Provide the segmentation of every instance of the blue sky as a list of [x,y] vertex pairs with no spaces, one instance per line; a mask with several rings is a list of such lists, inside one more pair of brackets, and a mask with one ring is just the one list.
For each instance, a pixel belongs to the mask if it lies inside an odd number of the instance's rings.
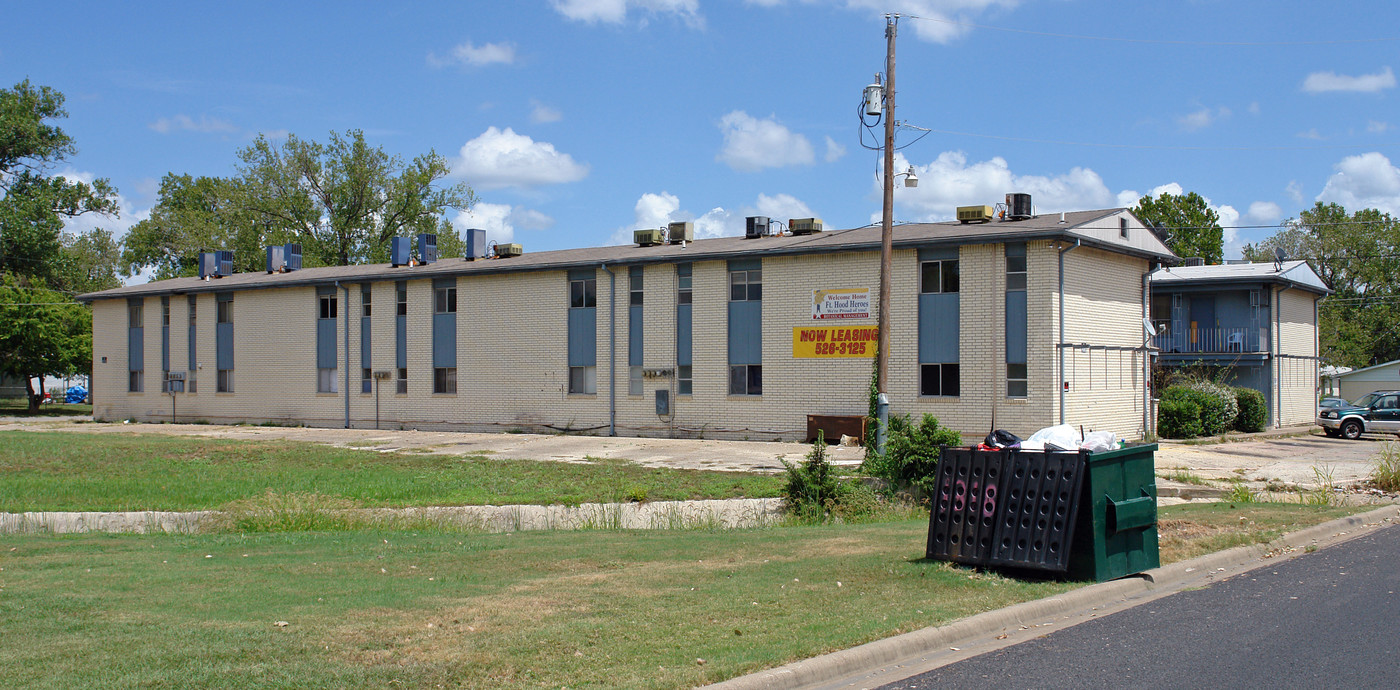
[[[1400,10],[1391,2],[1326,3],[1217,1],[1134,3],[1082,0],[524,0],[515,2],[79,3],[10,5],[5,15],[11,30],[0,50],[0,74],[8,86],[24,78],[64,91],[70,116],[63,124],[81,149],[63,175],[109,177],[124,197],[122,218],[86,220],[121,232],[150,212],[160,178],[169,172],[224,176],[235,173],[236,152],[259,133],[325,140],[330,130],[363,129],[371,143],[408,158],[435,148],[481,198],[470,214],[450,216],[457,228],[485,227],[494,240],[523,242],[527,251],[625,243],[633,229],[693,218],[700,236],[741,233],[746,215],[819,216],[836,229],[878,220],[877,154],[860,147],[858,111],[861,90],[884,65],[884,12],[900,12],[897,70],[898,119],[935,131],[900,151],[899,169],[913,164],[921,184],[896,193],[897,220],[950,220],[957,205],[993,204],[1010,191],[1031,192],[1039,212],[1126,206],[1157,189],[1196,191],[1212,201],[1226,225],[1273,225],[1320,200],[1400,214],[1400,114],[1396,83]],[[1273,230],[1227,230],[1227,259]]]

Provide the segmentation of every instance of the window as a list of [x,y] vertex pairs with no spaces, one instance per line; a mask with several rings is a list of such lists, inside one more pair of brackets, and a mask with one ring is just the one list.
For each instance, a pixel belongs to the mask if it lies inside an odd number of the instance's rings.
[[1006,289],[1009,291],[1025,291],[1027,283],[1027,261],[1024,255],[1019,256],[1009,255],[1006,257],[1007,285]]
[[231,296],[227,299],[219,299],[217,302],[217,316],[216,321],[220,324],[233,324],[233,302]]
[[[687,271],[686,273],[678,275],[678,281],[677,304],[692,304],[692,275]],[[685,268],[689,270],[689,264],[684,264]]]
[[926,261],[921,263],[921,274],[920,291],[925,294],[948,293],[959,293],[959,262],[955,259],[945,260]]
[[637,396],[643,395],[643,366],[629,366],[629,386],[628,395]]
[[372,314],[372,293],[369,288],[364,288],[361,293],[362,297],[362,318],[370,318]]
[[318,393],[333,393],[338,392],[337,385],[337,369],[333,368],[318,368],[318,385],[317,389]]
[[751,395],[755,396],[762,395],[762,365],[737,365],[730,367],[730,380],[729,395]]
[[170,305],[168,297],[162,297],[161,301],[162,305],[162,327],[170,327]]
[[955,363],[946,363],[942,364],[920,364],[920,396],[940,396],[953,397],[959,395],[959,365]]
[[1129,226],[1127,218],[1119,217],[1120,233],[1121,238],[1128,238],[1128,226]]
[[332,319],[337,318],[337,297],[333,294],[320,295],[318,299],[319,309],[319,319]]
[[404,395],[408,393],[408,382],[407,369],[402,367],[397,369],[396,394]]
[[440,314],[449,313],[456,313],[457,309],[457,289],[454,287],[435,288],[434,312]]
[[730,271],[731,301],[762,301],[762,269]]
[[407,290],[406,283],[400,282],[396,288],[396,316],[407,316]]
[[643,287],[643,276],[640,270],[630,273],[629,280],[629,305],[634,306],[642,305],[644,296]]
[[689,365],[677,366],[678,395],[691,395],[693,387],[692,366]]
[[188,325],[192,327],[196,326],[197,318],[197,302],[195,296],[191,295],[188,300]]
[[137,303],[131,303],[128,308],[129,316],[129,328],[143,328],[143,308],[141,304]]
[[198,366],[196,353],[197,296],[193,295],[188,295],[188,329],[189,333],[188,344],[189,350],[187,379],[185,385],[186,393],[193,393],[197,392],[196,374]]
[[143,370],[129,371],[129,392],[143,392]]
[[1027,365],[1023,363],[1017,364],[1007,363],[1007,396],[1024,398],[1028,396],[1028,382]]
[[455,394],[457,391],[457,369],[454,367],[440,367],[434,369],[434,394]]
[[591,308],[596,306],[596,278],[570,280],[570,308]]
[[596,394],[596,366],[570,366],[569,371],[569,394]]
[[220,369],[218,372],[218,377],[216,391],[222,393],[229,393],[233,392],[233,369]]
[[367,367],[362,369],[362,393],[369,393],[373,392],[373,374],[372,369]]

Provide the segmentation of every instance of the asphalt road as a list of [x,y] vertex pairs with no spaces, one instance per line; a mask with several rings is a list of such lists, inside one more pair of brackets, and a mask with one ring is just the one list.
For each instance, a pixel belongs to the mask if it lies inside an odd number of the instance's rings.
[[1400,625],[1396,625],[1400,595],[1400,528],[1390,527],[1351,541],[1262,568],[1204,589],[1183,592],[1017,645],[946,666],[884,687],[890,690],[966,688],[1120,688],[1124,687],[1333,688],[1392,688],[1400,685]]

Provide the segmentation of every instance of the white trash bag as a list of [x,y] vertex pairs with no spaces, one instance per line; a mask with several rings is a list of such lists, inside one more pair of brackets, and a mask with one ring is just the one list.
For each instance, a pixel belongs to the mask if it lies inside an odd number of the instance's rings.
[[1073,426],[1065,424],[1039,429],[1021,444],[1022,450],[1035,450],[1068,451],[1078,450],[1083,440],[1078,432]]

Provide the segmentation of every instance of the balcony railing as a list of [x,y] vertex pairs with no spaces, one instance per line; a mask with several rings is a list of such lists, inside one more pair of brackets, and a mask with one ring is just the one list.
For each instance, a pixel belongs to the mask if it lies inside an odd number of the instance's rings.
[[1186,328],[1173,332],[1167,323],[1154,323],[1159,332],[1153,339],[1153,344],[1163,353],[1248,353],[1267,352],[1269,347],[1268,328],[1232,327]]

